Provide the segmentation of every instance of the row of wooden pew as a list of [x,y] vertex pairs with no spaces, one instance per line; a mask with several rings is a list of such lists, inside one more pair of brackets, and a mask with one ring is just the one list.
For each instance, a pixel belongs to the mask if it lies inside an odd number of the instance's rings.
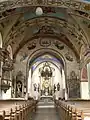
[[9,100],[11,101],[0,101],[0,120],[28,120],[28,116],[29,118],[30,119],[32,112],[35,112],[36,108],[37,101],[32,100],[28,101],[15,101]]
[[90,120],[90,101],[77,101],[79,100],[73,101],[74,100],[70,101],[71,100],[67,101],[63,101],[62,100],[58,101],[55,101],[56,108],[58,111],[60,118],[60,120]]

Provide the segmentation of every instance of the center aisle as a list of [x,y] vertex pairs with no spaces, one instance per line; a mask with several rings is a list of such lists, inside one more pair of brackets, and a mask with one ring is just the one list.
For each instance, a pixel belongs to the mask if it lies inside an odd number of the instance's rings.
[[54,108],[54,103],[47,104],[41,103],[43,104],[39,103],[38,106],[36,113],[34,114],[32,120],[60,120],[57,112],[56,111],[55,106]]

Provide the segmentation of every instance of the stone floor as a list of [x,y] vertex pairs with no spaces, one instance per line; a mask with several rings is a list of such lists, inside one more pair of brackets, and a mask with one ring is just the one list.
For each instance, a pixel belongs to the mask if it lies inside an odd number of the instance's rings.
[[57,112],[54,106],[54,103],[46,104],[47,103],[43,104],[45,103],[39,103],[37,109],[36,113],[33,115],[32,120],[60,120]]
[[32,120],[59,120],[58,114],[55,109],[56,108],[38,108],[38,109],[35,115],[34,114]]

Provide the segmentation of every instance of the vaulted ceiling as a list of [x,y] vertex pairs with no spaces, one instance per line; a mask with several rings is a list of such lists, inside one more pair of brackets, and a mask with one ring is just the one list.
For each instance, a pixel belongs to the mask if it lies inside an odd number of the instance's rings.
[[[27,45],[28,47],[28,43],[31,41],[34,41],[34,39],[42,37],[42,38],[46,37],[53,38],[57,38],[59,42],[60,41],[67,45],[75,54],[78,59],[79,59],[80,55],[80,50],[82,46],[83,45],[88,46],[86,45],[90,45],[90,3],[86,1],[63,0],[9,0],[7,1],[1,0],[0,5],[0,32],[2,33],[3,39],[3,46],[5,47],[11,44],[13,51],[14,58],[16,56],[20,49],[24,47],[24,45]],[[38,6],[39,6],[43,9],[43,13],[41,16],[37,16],[35,12]],[[34,45],[32,44],[31,46],[33,47]]]

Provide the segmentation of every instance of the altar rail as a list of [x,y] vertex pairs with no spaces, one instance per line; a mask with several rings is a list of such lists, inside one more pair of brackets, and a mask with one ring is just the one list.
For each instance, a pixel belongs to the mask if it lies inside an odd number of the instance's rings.
[[32,113],[36,111],[36,107],[37,101],[31,100],[26,101],[22,100],[3,100],[5,101],[0,101],[0,120],[28,120],[29,119],[30,120],[31,116],[32,118]]
[[71,101],[69,100],[70,101],[65,101],[59,100],[61,101],[55,101],[56,108],[58,111],[60,118],[60,120],[90,120],[90,101],[89,101],[80,100],[82,101],[78,100],[80,101],[77,100],[72,101],[74,100]]

